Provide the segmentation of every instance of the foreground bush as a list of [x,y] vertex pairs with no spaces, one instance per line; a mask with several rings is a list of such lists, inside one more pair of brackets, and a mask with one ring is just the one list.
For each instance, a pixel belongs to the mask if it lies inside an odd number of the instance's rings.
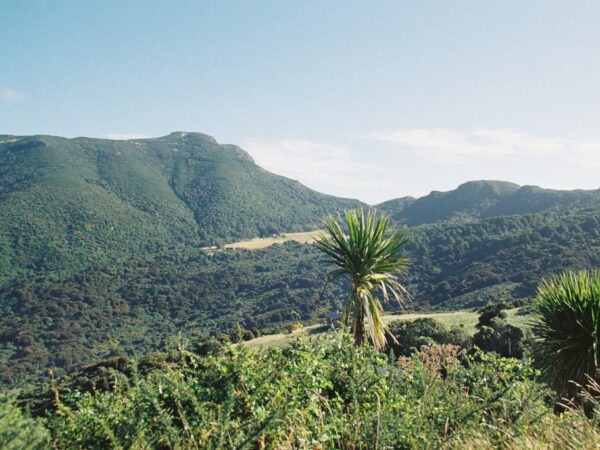
[[539,338],[535,351],[535,360],[544,375],[557,391],[564,395],[573,395],[577,389],[576,384],[585,385],[590,377],[597,380],[600,357],[600,272],[567,272],[543,282],[538,291],[537,299],[533,307],[534,321],[534,334]]
[[31,450],[47,448],[50,437],[41,420],[36,420],[26,416],[15,404],[13,399],[0,393],[0,448],[4,450],[17,450],[26,449]]
[[[593,421],[576,412],[556,417],[544,399],[548,393],[536,380],[539,373],[525,362],[482,353],[469,357],[460,356],[456,346],[425,346],[416,354],[399,362],[368,347],[355,347],[349,335],[337,334],[316,340],[302,339],[284,348],[250,350],[242,346],[227,349],[224,354],[201,357],[182,351],[166,365],[143,374],[133,371],[127,376],[117,370],[108,390],[87,392],[59,386],[54,391],[55,409],[47,409],[47,425],[54,449],[103,448],[219,449],[240,448],[308,449],[407,448],[466,448],[589,447],[600,442],[600,437]],[[40,421],[27,418],[12,406],[9,429],[16,435],[45,435]]]

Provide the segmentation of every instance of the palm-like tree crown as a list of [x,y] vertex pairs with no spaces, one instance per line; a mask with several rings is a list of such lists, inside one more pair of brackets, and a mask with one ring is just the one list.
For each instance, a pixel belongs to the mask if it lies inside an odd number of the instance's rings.
[[548,380],[562,394],[573,395],[577,390],[577,384],[585,386],[589,377],[598,381],[600,365],[600,272],[574,272],[570,271],[543,281],[538,290],[536,301],[533,306],[533,329],[537,339],[534,355],[534,360]]
[[406,242],[405,231],[402,229],[387,233],[389,217],[372,211],[365,216],[363,210],[347,210],[345,216],[346,234],[336,219],[330,216],[325,222],[325,232],[320,234],[315,243],[318,248],[331,257],[338,268],[329,274],[333,278],[349,276],[351,287],[343,316],[344,323],[350,322],[357,345],[363,345],[365,337],[365,323],[371,340],[377,349],[383,349],[386,345],[385,333],[387,328],[383,321],[383,309],[377,294],[380,293],[384,301],[388,301],[392,296],[402,305],[407,297],[407,291],[396,279],[397,275],[408,268],[408,258],[397,255]]

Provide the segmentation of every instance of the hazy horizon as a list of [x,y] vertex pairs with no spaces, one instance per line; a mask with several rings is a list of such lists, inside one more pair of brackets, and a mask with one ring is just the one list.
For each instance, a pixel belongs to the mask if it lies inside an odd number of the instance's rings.
[[21,135],[42,134],[115,138],[162,136],[178,129],[213,135],[219,142],[236,144],[248,151],[260,166],[325,193],[359,199],[372,204],[402,196],[423,196],[433,190],[447,191],[469,180],[492,179],[556,189],[598,189],[600,164],[600,57],[596,48],[600,33],[594,19],[600,15],[600,4],[589,0],[575,3],[545,0],[486,3],[470,1],[418,3],[385,1],[372,4],[357,2],[290,2],[221,3],[183,1],[175,4],[156,1],[102,2],[92,6],[70,1],[45,2],[41,0],[5,5],[1,24],[0,133]]

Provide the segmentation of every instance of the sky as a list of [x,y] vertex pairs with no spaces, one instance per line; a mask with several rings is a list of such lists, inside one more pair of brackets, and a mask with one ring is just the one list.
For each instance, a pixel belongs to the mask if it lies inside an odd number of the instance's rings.
[[0,0],[0,134],[49,134],[69,137],[86,136],[120,139],[163,136],[173,131],[196,131],[214,136],[219,142],[236,144],[247,150],[259,165],[326,193],[359,199],[373,204],[396,197],[425,195],[433,190],[449,190],[468,180],[495,179],[559,189],[600,189],[600,4],[597,0],[407,1],[151,1],[76,1]]

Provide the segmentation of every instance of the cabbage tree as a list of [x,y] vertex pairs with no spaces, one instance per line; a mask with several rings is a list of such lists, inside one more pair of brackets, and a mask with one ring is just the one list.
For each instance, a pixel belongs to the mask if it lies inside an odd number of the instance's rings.
[[343,321],[346,325],[350,324],[357,345],[364,345],[367,335],[375,347],[380,350],[387,345],[385,333],[389,331],[383,320],[383,308],[381,302],[394,299],[402,305],[407,297],[407,291],[397,280],[397,275],[408,269],[408,259],[399,253],[407,242],[404,229],[388,231],[389,217],[371,210],[366,216],[363,210],[347,210],[344,214],[343,224],[331,216],[325,222],[325,230],[317,237],[315,245],[332,259],[337,268],[330,273],[330,279],[345,277],[350,281],[350,289],[343,313]]

